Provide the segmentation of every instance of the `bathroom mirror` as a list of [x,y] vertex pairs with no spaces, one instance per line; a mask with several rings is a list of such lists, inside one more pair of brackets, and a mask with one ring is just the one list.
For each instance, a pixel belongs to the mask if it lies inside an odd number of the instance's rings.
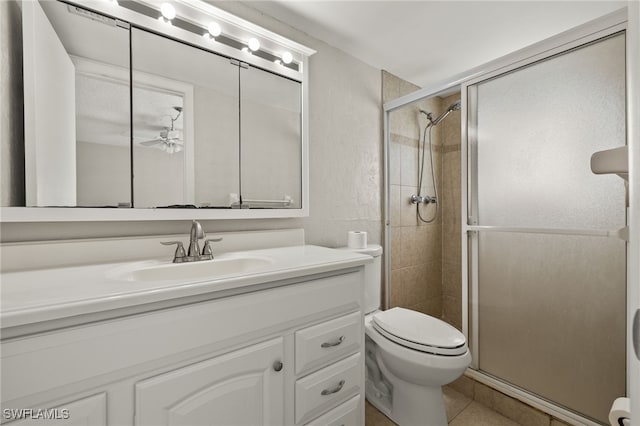
[[26,206],[102,207],[107,206],[131,206],[129,145],[130,141],[129,108],[129,29],[118,26],[113,18],[93,19],[77,13],[71,6],[56,2],[43,2],[39,8],[37,4],[30,4],[22,11],[26,16],[25,22],[34,26],[24,30],[25,144],[25,190]]
[[241,69],[240,77],[242,90],[241,97],[242,136],[241,141],[241,192],[244,198],[243,202],[251,206],[272,207],[301,208],[301,200],[302,164],[298,161],[302,158],[301,133],[301,83],[284,78],[253,67]]
[[[49,220],[65,220],[65,213],[53,212],[52,207],[81,207],[68,211],[69,220],[80,220],[88,213],[87,220],[111,219],[108,213],[97,213],[86,208],[109,208],[115,220],[144,219],[145,215],[120,213],[141,209],[155,213],[153,219],[201,218],[287,217],[307,215],[306,135],[303,123],[303,83],[306,73],[300,72],[306,56],[294,70],[237,49],[239,60],[229,56],[229,47],[220,48],[224,54],[213,52],[202,38],[153,19],[139,18],[147,27],[131,21],[136,14],[124,13],[125,21],[74,5],[56,1],[29,2],[23,13],[25,73],[25,203],[3,207],[3,222],[15,215],[17,206],[47,208]],[[290,210],[282,214],[266,210]],[[27,208],[28,216],[39,218]]]
[[132,40],[133,98],[133,175],[135,207],[152,207],[176,205],[195,205],[201,207],[230,207],[230,194],[240,194],[239,164],[240,146],[239,120],[239,66],[231,63],[229,59],[211,53],[134,27],[131,33]]

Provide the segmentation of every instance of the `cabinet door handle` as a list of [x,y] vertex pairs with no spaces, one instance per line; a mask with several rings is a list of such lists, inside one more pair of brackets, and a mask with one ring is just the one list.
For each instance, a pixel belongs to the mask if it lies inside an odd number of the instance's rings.
[[343,387],[345,383],[345,380],[341,380],[335,387],[328,389],[323,390],[320,394],[324,396],[329,395],[339,392]]
[[273,364],[273,369],[277,372],[281,371],[283,367],[283,363],[280,361],[275,361]]
[[321,347],[324,348],[334,347],[339,345],[345,340],[345,336],[343,335],[338,338],[338,339],[331,342],[326,342],[321,344]]

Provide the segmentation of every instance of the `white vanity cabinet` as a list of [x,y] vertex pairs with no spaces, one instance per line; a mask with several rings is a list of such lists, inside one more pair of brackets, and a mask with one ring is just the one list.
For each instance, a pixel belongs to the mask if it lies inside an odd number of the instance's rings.
[[[50,424],[72,424],[88,413],[74,408],[73,402],[101,394],[95,405],[97,424],[119,425],[266,425],[343,424],[364,424],[364,340],[362,307],[364,274],[362,266],[264,282],[256,290],[234,295],[215,296],[215,292],[198,301],[176,301],[174,306],[151,309],[128,315],[93,322],[89,315],[84,323],[39,333],[21,335],[2,340],[2,409],[54,408],[68,409],[71,422]],[[3,416],[2,423],[11,420]]]

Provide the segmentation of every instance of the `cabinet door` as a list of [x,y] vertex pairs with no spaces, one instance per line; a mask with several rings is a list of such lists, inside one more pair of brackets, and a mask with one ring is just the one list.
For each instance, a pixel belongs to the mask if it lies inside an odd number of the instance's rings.
[[241,152],[241,191],[243,207],[256,208],[287,208],[300,209],[302,205],[302,84],[284,77],[251,66],[240,71],[241,100],[240,109],[241,136],[240,140]]
[[133,161],[134,207],[139,208],[164,207],[179,204],[195,205],[199,207],[229,207],[230,195],[239,193],[239,69],[229,59],[189,45],[135,27],[131,32],[132,53]]
[[283,359],[283,338],[277,338],[154,377],[137,383],[135,387],[136,407],[136,425],[282,425],[284,421],[283,395],[284,391],[283,371],[274,371],[274,363]]
[[95,395],[64,404],[58,407],[51,409],[28,409],[3,411],[3,415],[22,419],[11,423],[12,426],[31,426],[47,424],[54,424],[57,426],[106,426],[107,422],[107,401],[106,392]]
[[[129,145],[130,141],[129,86],[129,30],[116,25],[117,20],[55,1],[31,2],[22,3],[24,78],[24,145],[26,206],[71,206],[86,207],[129,206],[131,201]],[[21,165],[13,164],[20,171]]]

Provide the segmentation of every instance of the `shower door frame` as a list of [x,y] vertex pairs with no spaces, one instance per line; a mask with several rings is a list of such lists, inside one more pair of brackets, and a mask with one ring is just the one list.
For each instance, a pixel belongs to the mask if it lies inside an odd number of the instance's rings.
[[[640,5],[629,2],[629,21],[626,7],[614,12],[455,76],[449,80],[441,82],[383,104],[384,146],[384,222],[385,226],[384,241],[384,280],[385,292],[383,304],[386,310],[390,307],[391,259],[390,247],[391,217],[389,173],[390,167],[390,121],[392,112],[419,100],[450,92],[454,89],[460,89],[462,103],[461,116],[461,211],[467,219],[461,223],[462,297],[462,330],[469,343],[473,359],[472,364],[465,374],[479,382],[484,383],[508,395],[572,424],[599,425],[564,408],[505,383],[477,370],[478,366],[478,324],[477,317],[470,323],[470,310],[477,315],[477,306],[471,306],[470,302],[478,299],[477,249],[469,257],[469,236],[474,235],[477,243],[477,232],[519,232],[573,235],[574,233],[612,238],[617,236],[617,230],[578,230],[479,226],[468,216],[470,179],[471,173],[469,158],[468,109],[468,87],[474,84],[621,31],[626,31],[627,131],[627,143],[629,147],[629,190],[630,204],[627,210],[627,222],[631,243],[627,243],[627,363],[626,368],[627,394],[636,396],[631,403],[636,420],[640,415],[640,362],[632,358],[633,350],[631,346],[633,313],[640,305],[640,264],[629,259],[640,258],[640,195],[640,133],[640,120],[637,116],[640,109],[640,85],[633,83],[631,76],[640,74],[639,54],[640,48]],[[469,261],[476,266],[469,269]]]
[[[615,34],[627,30],[627,14],[624,9],[560,34],[521,51],[523,58],[513,58],[505,57],[503,61],[485,72],[467,80],[461,85],[461,95],[464,108],[462,112],[462,147],[461,154],[462,168],[461,212],[467,219],[462,225],[462,277],[463,303],[467,307],[463,311],[463,320],[465,336],[469,339],[473,362],[467,375],[504,393],[552,415],[559,419],[573,424],[595,426],[599,424],[576,413],[498,379],[479,370],[479,324],[478,313],[479,281],[478,236],[480,232],[501,232],[556,235],[576,235],[609,238],[620,238],[624,233],[619,230],[536,228],[497,226],[479,226],[477,218],[477,205],[472,205],[472,200],[477,200],[477,181],[472,177],[477,176],[477,166],[472,160],[477,157],[475,137],[467,124],[477,122],[476,112],[467,107],[470,101],[475,105],[477,84],[507,73]],[[629,394],[629,360],[627,360],[626,372],[627,384],[627,394]],[[628,275],[627,280],[627,294],[632,282]],[[628,74],[626,80],[630,79]]]

